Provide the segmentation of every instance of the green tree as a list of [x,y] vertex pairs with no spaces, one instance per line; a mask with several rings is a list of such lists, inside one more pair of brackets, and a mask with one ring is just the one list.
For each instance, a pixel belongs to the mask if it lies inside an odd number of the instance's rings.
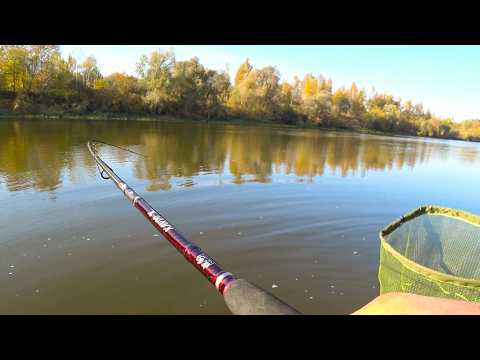
[[149,57],[143,55],[137,65],[137,72],[140,77],[142,86],[145,88],[145,95],[143,99],[146,107],[152,112],[156,114],[162,114],[168,111],[173,101],[171,96],[172,80],[172,76],[171,71],[176,62],[174,53],[171,51],[153,51]]

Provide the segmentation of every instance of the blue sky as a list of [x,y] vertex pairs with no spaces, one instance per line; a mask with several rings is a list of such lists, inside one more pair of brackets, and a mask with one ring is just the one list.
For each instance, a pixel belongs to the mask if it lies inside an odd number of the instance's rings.
[[359,88],[363,87],[369,92],[373,86],[378,92],[384,92],[415,102],[421,102],[435,114],[442,117],[453,117],[455,121],[473,118],[480,118],[480,108],[478,96],[480,95],[480,46],[426,46],[422,45],[408,46],[347,46],[343,45],[331,46],[270,45],[266,46],[252,45],[131,45],[66,45],[61,47],[63,57],[71,54],[80,60],[92,54],[97,58],[101,72],[105,75],[118,71],[135,75],[135,64],[142,54],[147,54],[156,49],[173,49],[178,60],[185,60],[197,55],[203,65],[213,69],[222,70],[228,66],[229,71],[232,76],[240,64],[248,57],[255,68],[273,64],[280,71],[282,79],[291,80],[296,75],[302,77],[306,73],[321,74],[333,80],[334,87],[349,86],[354,80]]

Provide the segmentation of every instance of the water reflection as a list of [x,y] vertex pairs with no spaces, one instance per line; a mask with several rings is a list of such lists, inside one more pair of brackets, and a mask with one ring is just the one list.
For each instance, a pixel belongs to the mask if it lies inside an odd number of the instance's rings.
[[62,185],[66,178],[73,184],[80,182],[96,171],[95,163],[85,147],[86,140],[95,138],[118,145],[129,146],[145,154],[147,158],[136,157],[122,151],[110,150],[105,154],[114,162],[131,164],[134,178],[148,181],[147,191],[170,190],[174,179],[181,179],[174,185],[188,187],[196,186],[195,176],[217,174],[219,182],[225,181],[222,176],[230,177],[229,181],[238,184],[246,182],[271,183],[273,175],[292,175],[312,181],[314,177],[329,173],[343,176],[363,176],[372,171],[390,171],[394,169],[413,168],[436,157],[444,162],[452,157],[472,163],[479,159],[479,147],[473,144],[411,138],[390,137],[296,129],[197,123],[188,122],[184,123],[109,121],[53,120],[1,120],[0,125],[0,182],[5,184],[7,190],[12,192],[30,189],[53,192]]

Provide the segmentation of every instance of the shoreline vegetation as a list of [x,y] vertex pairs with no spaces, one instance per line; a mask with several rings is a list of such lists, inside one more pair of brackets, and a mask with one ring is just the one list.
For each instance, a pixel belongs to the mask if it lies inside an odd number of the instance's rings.
[[0,119],[9,117],[105,120],[193,120],[211,122],[285,125],[303,128],[318,128],[332,130],[347,130],[365,133],[408,136],[416,136],[473,141],[480,141],[480,119],[459,122],[435,116],[420,103],[414,104],[389,94],[382,94],[373,89],[369,92],[356,86],[333,88],[333,81],[321,75],[306,74],[302,79],[295,77],[294,82],[281,81],[279,71],[270,65],[256,70],[248,59],[237,69],[232,83],[228,72],[206,69],[196,57],[186,61],[178,61],[172,51],[155,51],[140,58],[136,66],[137,77],[118,72],[104,77],[98,69],[96,58],[90,56],[80,63],[70,55],[67,59],[61,57],[59,45],[1,45],[0,50]]
[[275,123],[263,120],[243,118],[235,118],[223,119],[215,118],[211,119],[201,118],[194,119],[171,116],[161,116],[126,114],[122,115],[118,114],[100,113],[80,115],[70,114],[21,114],[13,112],[0,112],[0,120],[15,118],[46,120],[77,120],[100,121],[107,121],[111,120],[122,121],[154,121],[177,122],[192,121],[200,123],[228,124],[237,125],[273,126],[289,128],[304,129],[315,129],[328,131],[347,132],[352,132],[362,134],[377,135],[397,137],[427,137],[427,138],[478,142],[475,140],[469,140],[450,138],[446,138],[431,136],[426,136],[387,132],[362,128],[349,128],[319,127],[318,125],[309,123],[301,124],[295,124]]

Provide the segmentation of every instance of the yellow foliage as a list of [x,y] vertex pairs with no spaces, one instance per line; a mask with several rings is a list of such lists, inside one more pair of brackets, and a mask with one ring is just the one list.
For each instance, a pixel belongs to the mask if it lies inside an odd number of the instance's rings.
[[303,98],[307,98],[311,96],[313,96],[319,93],[319,85],[317,79],[312,76],[313,75],[307,74],[304,79],[303,96]]
[[235,78],[235,86],[239,86],[248,76],[250,73],[252,69],[252,65],[250,63],[248,57],[247,60],[242,64],[240,66],[237,71]]
[[281,94],[285,96],[291,96],[292,90],[292,86],[287,82],[283,82],[281,88]]
[[105,89],[107,84],[106,83],[105,79],[96,79],[94,83],[94,89],[97,90],[101,90]]

